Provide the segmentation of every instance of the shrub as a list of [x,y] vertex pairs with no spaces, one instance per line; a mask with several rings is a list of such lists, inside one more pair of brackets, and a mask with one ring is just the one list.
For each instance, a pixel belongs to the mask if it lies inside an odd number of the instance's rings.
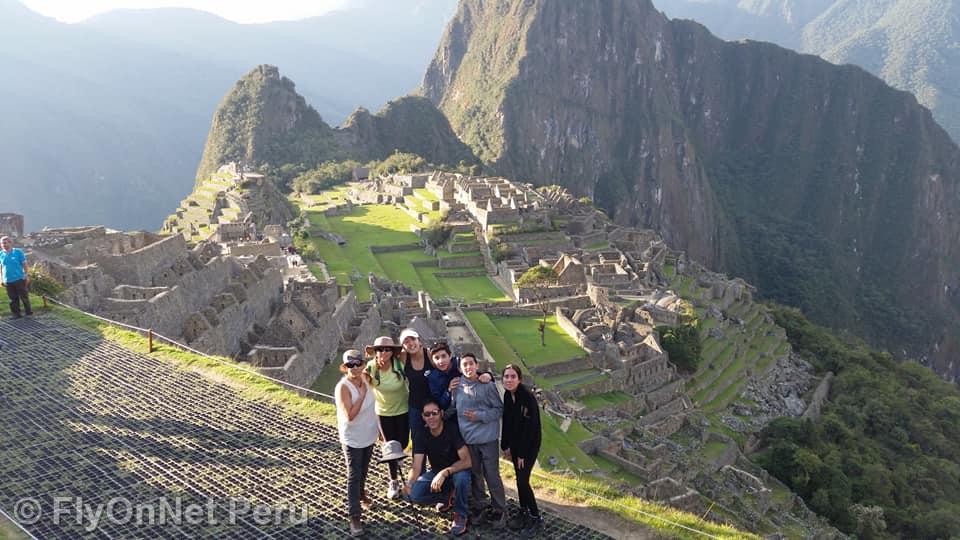
[[439,223],[426,228],[422,232],[422,237],[426,243],[428,245],[436,250],[446,243],[450,238],[453,230],[450,226]]
[[664,349],[668,353],[670,361],[674,363],[679,370],[687,372],[695,371],[700,361],[701,353],[701,345],[698,327],[698,323],[695,318],[692,322],[687,322],[675,327],[662,326],[657,328],[661,338],[661,343]]
[[30,282],[30,292],[34,294],[51,297],[57,297],[63,290],[65,286],[47,274],[42,272],[35,268],[31,268],[29,272]]

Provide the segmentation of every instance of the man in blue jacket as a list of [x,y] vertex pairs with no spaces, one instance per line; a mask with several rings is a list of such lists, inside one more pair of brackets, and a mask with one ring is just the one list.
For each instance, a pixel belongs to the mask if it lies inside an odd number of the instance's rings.
[[[462,375],[459,364],[461,359],[453,357],[447,342],[437,342],[430,350],[433,367],[426,376],[430,393],[432,397],[444,411],[444,418],[447,419],[456,417],[456,410],[454,397]],[[489,383],[492,379],[492,375],[484,372],[479,375],[478,380],[482,383]]]
[[13,318],[17,319],[22,317],[20,303],[23,303],[25,314],[29,316],[33,315],[28,293],[28,289],[30,280],[26,258],[22,250],[13,247],[13,242],[10,237],[5,236],[0,239],[0,281],[5,286],[10,302],[10,308]]

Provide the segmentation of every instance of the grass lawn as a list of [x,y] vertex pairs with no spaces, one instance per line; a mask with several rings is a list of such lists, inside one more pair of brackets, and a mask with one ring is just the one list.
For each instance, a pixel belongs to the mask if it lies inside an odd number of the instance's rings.
[[0,516],[0,539],[7,540],[25,540],[31,538],[21,530],[18,525]]
[[[366,300],[370,292],[366,279],[368,271],[384,277],[387,273],[369,249],[369,245],[395,245],[417,243],[417,235],[410,231],[410,226],[416,223],[410,216],[390,205],[368,205],[355,207],[350,215],[327,217],[320,211],[305,210],[312,224],[310,240],[317,248],[321,256],[327,265],[328,272],[342,284],[350,284],[349,276],[355,267],[362,277],[356,284],[356,291],[359,299]],[[345,245],[341,246],[315,235],[321,229],[339,234],[348,240]]]
[[491,317],[491,321],[498,330],[529,366],[535,366],[570,360],[577,357],[585,356],[585,351],[564,331],[557,324],[555,315],[550,315],[547,319],[545,331],[545,346],[541,346],[538,331],[539,317]]
[[508,364],[520,364],[519,358],[510,344],[493,323],[484,311],[465,311],[465,315],[483,342],[495,361],[497,366],[505,366]]
[[453,271],[449,269],[441,269],[437,266],[425,267],[415,267],[411,263],[419,261],[428,261],[436,259],[418,250],[411,250],[398,252],[378,253],[375,257],[390,279],[403,282],[416,290],[425,290],[435,298],[448,297],[455,298],[470,303],[499,301],[508,299],[504,294],[486,275],[483,267],[455,269],[457,271],[483,271],[485,275],[469,277],[436,277],[435,273]]
[[618,391],[614,391],[601,394],[593,395],[584,398],[580,400],[589,410],[602,410],[615,407],[632,399],[631,395]]
[[[563,420],[541,410],[542,438],[540,457],[539,462],[542,468],[549,470],[556,468],[568,468],[574,471],[598,468],[592,457],[585,453],[576,444],[593,436],[590,432],[576,421],[572,422],[570,427],[566,433],[562,432],[560,425]],[[550,466],[548,462],[550,456],[556,457],[558,461],[557,466]]]
[[520,361],[522,356],[522,364],[528,366],[536,366],[565,361],[584,356],[585,352],[556,323],[555,316],[548,316],[546,330],[546,347],[541,346],[537,329],[539,317],[504,317],[500,316],[490,317],[484,312],[472,311],[465,314],[499,366]]
[[[324,208],[328,206],[332,206],[346,201],[346,194],[349,189],[349,185],[344,185],[313,195],[305,196],[316,205],[315,210]],[[303,200],[298,197],[291,195],[290,200],[296,204],[303,204]]]
[[428,190],[424,188],[415,188],[414,193],[420,198],[426,200],[435,202],[440,200],[437,196]]
[[[312,225],[310,241],[315,245],[326,264],[328,272],[342,284],[350,284],[349,277],[355,267],[362,277],[355,285],[358,298],[365,301],[371,293],[365,277],[370,272],[404,283],[417,290],[424,289],[436,298],[449,296],[462,299],[466,302],[481,302],[507,300],[504,294],[486,275],[466,278],[437,278],[433,274],[441,270],[437,267],[421,268],[414,267],[411,263],[418,261],[428,261],[434,258],[417,249],[395,252],[373,254],[368,247],[372,245],[382,246],[416,244],[419,238],[410,230],[411,225],[416,225],[416,221],[400,209],[389,205],[366,205],[355,207],[351,215],[327,217],[320,211],[305,209]],[[329,231],[339,234],[347,239],[347,244],[340,246],[315,235],[320,231]]]

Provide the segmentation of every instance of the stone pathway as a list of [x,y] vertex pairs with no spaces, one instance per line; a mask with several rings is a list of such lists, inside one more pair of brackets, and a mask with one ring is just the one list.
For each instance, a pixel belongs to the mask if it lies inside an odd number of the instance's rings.
[[[41,514],[24,526],[37,538],[342,538],[347,536],[344,466],[335,428],[307,416],[295,414],[275,404],[246,398],[236,387],[181,368],[169,362],[135,353],[45,314],[32,319],[0,322],[0,335],[5,344],[0,353],[0,499],[0,507],[11,516],[32,518],[29,506],[37,504]],[[446,535],[450,520],[429,508],[415,508],[403,503],[382,499],[386,468],[373,465],[367,485],[377,507],[364,515],[368,538],[420,538]],[[545,538],[570,539],[607,538],[601,534],[548,513]],[[90,516],[78,518],[75,497],[92,510],[106,509],[95,527]],[[511,535],[477,528],[467,535],[503,538]],[[176,515],[178,500],[182,509],[195,504],[200,516]],[[261,515],[251,508],[264,504]]]

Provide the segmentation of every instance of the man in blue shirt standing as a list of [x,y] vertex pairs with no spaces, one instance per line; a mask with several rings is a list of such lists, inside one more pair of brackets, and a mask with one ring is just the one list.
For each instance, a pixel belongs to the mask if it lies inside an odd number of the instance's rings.
[[25,254],[19,248],[13,248],[13,240],[6,236],[0,238],[0,281],[5,287],[10,300],[10,308],[14,319],[22,317],[19,303],[23,303],[25,314],[29,316],[33,315],[28,293],[29,280],[28,267]]

